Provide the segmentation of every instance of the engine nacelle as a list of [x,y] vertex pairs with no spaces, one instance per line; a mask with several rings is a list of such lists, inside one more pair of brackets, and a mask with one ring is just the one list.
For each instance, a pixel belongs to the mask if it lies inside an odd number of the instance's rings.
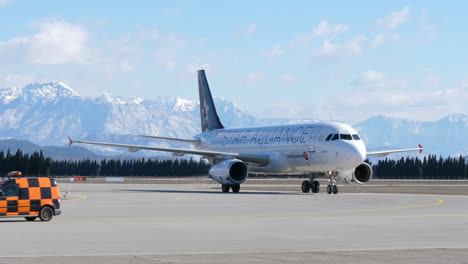
[[337,182],[338,181],[350,184],[351,183],[364,184],[368,183],[371,179],[373,175],[373,173],[372,169],[370,165],[366,163],[363,163],[354,169],[346,171],[342,171],[338,172],[337,178]]
[[243,183],[247,179],[248,175],[247,165],[240,160],[236,159],[231,159],[229,160],[224,160],[219,162],[210,168],[209,172],[209,176],[218,183],[223,184],[234,185]]

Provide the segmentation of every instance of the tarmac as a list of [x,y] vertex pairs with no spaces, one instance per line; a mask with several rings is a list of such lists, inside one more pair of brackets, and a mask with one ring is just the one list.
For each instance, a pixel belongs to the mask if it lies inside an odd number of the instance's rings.
[[330,263],[468,263],[468,196],[451,194],[453,189],[468,189],[467,183],[451,182],[444,185],[420,182],[420,189],[437,187],[439,192],[435,194],[423,194],[397,193],[400,188],[419,184],[414,182],[399,182],[392,185],[377,183],[386,186],[386,193],[370,184],[366,190],[373,188],[381,193],[354,192],[350,189],[336,195],[329,195],[323,192],[318,194],[302,193],[299,185],[292,191],[286,184],[283,190],[278,182],[264,184],[259,180],[253,184],[247,185],[238,193],[221,193],[219,185],[207,182],[183,184],[136,184],[60,183],[61,192],[67,196],[62,201],[63,214],[54,218],[51,222],[27,222],[20,218],[0,218],[0,263],[237,263],[300,263],[318,261]]

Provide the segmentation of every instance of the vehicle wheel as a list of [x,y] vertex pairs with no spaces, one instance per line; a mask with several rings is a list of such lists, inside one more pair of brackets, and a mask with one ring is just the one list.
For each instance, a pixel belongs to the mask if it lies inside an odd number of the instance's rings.
[[240,185],[238,184],[233,186],[232,185],[232,190],[234,193],[238,193],[240,190]]
[[335,185],[333,185],[333,191],[332,189],[333,193],[333,194],[337,194],[338,192],[338,187]]
[[333,186],[329,185],[327,187],[327,193],[330,194],[332,193],[332,187]]
[[42,207],[39,213],[39,217],[41,221],[50,221],[53,217],[53,212],[52,208],[48,206],[43,206],[45,207]]
[[225,184],[222,184],[222,192],[226,193],[229,192],[230,188],[230,186]]
[[33,221],[38,217],[26,217],[24,218],[28,221]]
[[304,193],[308,193],[310,190],[311,186],[310,182],[306,180],[307,181],[303,181],[302,184],[302,192]]
[[312,182],[312,186],[311,188],[313,193],[318,193],[320,189],[320,183],[318,181],[314,181]]

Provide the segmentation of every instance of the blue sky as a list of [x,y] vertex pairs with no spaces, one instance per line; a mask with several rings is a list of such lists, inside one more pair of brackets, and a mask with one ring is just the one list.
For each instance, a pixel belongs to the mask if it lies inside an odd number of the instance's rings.
[[353,123],[377,114],[417,120],[433,120],[454,112],[468,113],[468,41],[466,12],[468,4],[462,1],[449,4],[438,1],[287,1],[248,1],[48,1],[0,0],[0,88],[21,87],[30,82],[62,81],[84,96],[97,96],[107,92],[119,96],[130,96],[148,99],[163,96],[197,99],[196,69],[205,68],[214,95],[235,102],[245,110],[259,117],[336,119]]

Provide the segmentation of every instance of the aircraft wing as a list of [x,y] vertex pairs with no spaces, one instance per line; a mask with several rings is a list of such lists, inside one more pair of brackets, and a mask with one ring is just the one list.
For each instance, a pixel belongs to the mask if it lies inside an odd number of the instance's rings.
[[180,154],[191,154],[211,157],[230,158],[236,158],[241,160],[245,162],[257,165],[264,166],[268,164],[270,160],[268,155],[242,154],[243,153],[226,152],[203,150],[188,149],[174,148],[168,148],[149,146],[137,145],[110,143],[103,142],[85,141],[78,140],[74,141],[69,136],[69,147],[74,143],[97,145],[117,147],[126,148],[131,152],[135,152],[141,149],[168,152]]
[[190,143],[194,144],[201,143],[200,140],[183,139],[177,138],[161,137],[157,136],[139,135],[137,136],[141,137],[157,139],[159,139],[173,141],[183,142]]
[[388,155],[388,154],[402,152],[417,151],[421,154],[424,149],[424,148],[422,145],[418,144],[418,148],[404,149],[389,150],[379,151],[375,151],[367,152],[367,155],[373,155],[381,157],[384,157]]

